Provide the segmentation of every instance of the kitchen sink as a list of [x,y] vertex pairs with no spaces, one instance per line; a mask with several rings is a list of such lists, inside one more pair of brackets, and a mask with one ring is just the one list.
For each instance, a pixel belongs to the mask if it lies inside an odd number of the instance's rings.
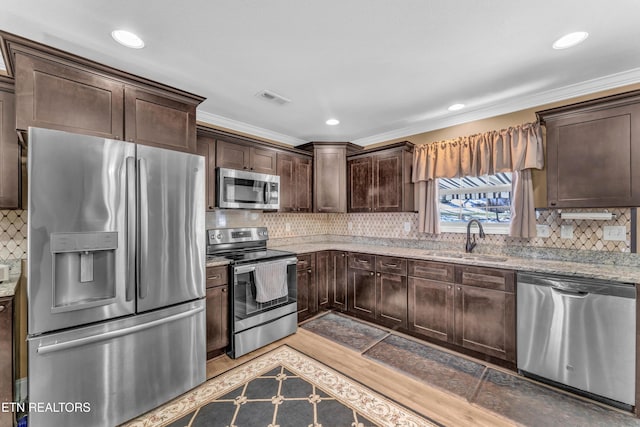
[[480,261],[497,262],[504,262],[508,260],[508,258],[503,256],[479,254],[467,253],[443,252],[430,252],[426,255],[442,258],[455,259],[465,260],[463,259]]

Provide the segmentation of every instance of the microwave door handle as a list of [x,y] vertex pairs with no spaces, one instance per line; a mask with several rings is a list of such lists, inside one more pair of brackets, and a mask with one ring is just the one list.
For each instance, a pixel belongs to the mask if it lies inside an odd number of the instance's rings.
[[269,182],[265,182],[264,185],[263,194],[264,192],[264,202],[265,204],[269,204],[270,199],[269,190]]

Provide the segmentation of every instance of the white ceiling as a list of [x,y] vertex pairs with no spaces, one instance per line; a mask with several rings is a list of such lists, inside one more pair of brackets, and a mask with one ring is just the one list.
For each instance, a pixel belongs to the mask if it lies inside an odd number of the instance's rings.
[[[198,109],[198,120],[295,145],[312,140],[345,141],[366,145],[531,107],[640,81],[640,0],[542,0],[532,1],[510,0],[225,0],[154,1],[150,0],[0,0],[0,29],[207,97]],[[109,35],[114,28],[135,31],[147,44],[143,50],[131,50],[116,44]],[[581,29],[591,34],[583,44],[567,50],[553,50],[550,45],[560,36]],[[285,106],[275,105],[254,96],[265,88],[293,101]],[[452,103],[465,103],[466,109],[453,113],[446,110]],[[331,116],[342,122],[333,128],[324,123]]]

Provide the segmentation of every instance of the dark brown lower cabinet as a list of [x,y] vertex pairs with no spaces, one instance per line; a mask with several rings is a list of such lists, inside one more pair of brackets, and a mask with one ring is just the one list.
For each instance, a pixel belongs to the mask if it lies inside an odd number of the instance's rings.
[[435,280],[413,277],[409,277],[408,282],[408,329],[414,333],[427,337],[447,342],[453,342],[453,284]]
[[318,295],[317,286],[315,278],[315,266],[316,253],[306,254],[298,255],[297,270],[297,290],[298,320],[299,322],[310,318],[318,312]]
[[[13,307],[12,296],[5,298],[0,298],[0,402],[13,402],[13,337],[12,333],[13,329]],[[13,413],[5,411],[0,411],[0,426],[9,426],[13,425]]]
[[371,320],[375,320],[376,316],[376,297],[375,293],[376,287],[376,278],[374,270],[363,270],[349,267],[348,272],[348,289],[347,302],[348,312],[357,316]]
[[330,301],[330,307],[336,310],[343,311],[347,311],[348,280],[347,279],[348,257],[346,252],[340,251],[331,251],[331,259],[332,263],[331,268],[330,287],[329,291]]
[[406,328],[407,324],[407,277],[401,275],[377,272],[376,275],[376,320],[383,325],[393,328]]
[[315,253],[316,259],[316,280],[318,303],[318,309],[324,309],[329,307],[331,298],[330,295],[330,290],[332,286],[332,251],[321,251]]
[[227,266],[220,266],[218,267],[208,267],[206,270],[207,278],[206,282],[207,286],[206,293],[206,325],[207,347],[207,359],[217,356],[225,352],[229,342],[229,323],[228,310],[229,302]]

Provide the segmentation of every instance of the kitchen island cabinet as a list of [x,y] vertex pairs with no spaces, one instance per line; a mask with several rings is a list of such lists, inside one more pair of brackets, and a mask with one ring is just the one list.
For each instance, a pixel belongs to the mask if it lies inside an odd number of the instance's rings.
[[[13,332],[13,297],[1,297],[0,300],[0,402],[13,402]],[[0,411],[0,426],[9,426],[13,425],[13,413],[9,412]]]
[[229,316],[228,270],[228,266],[206,267],[206,325],[207,359],[211,358],[224,353],[229,343]]

